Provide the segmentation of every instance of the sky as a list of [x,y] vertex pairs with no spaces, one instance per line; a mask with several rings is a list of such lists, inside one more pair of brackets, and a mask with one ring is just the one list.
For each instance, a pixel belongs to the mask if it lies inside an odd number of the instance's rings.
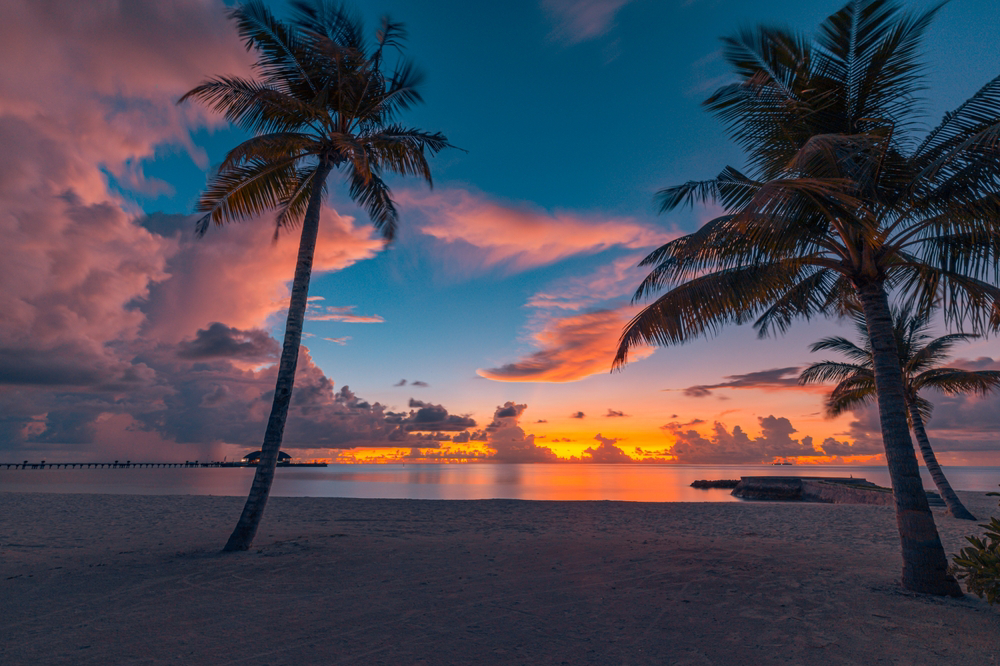
[[[692,231],[720,211],[705,208],[657,215],[652,198],[660,187],[713,176],[744,158],[700,103],[729,78],[718,39],[748,24],[777,24],[810,33],[840,2],[774,0],[530,0],[486,4],[441,0],[355,2],[372,34],[386,12],[409,29],[406,53],[424,72],[423,103],[401,118],[407,125],[444,133],[456,147],[433,158],[434,188],[414,180],[390,179],[401,217],[399,237],[386,247],[335,179],[324,207],[303,347],[283,449],[297,458],[355,462],[504,462],[867,463],[881,461],[877,415],[867,407],[830,421],[822,411],[826,387],[798,387],[798,370],[825,357],[809,354],[809,344],[828,335],[854,335],[850,325],[830,320],[796,323],[784,337],[762,340],[747,326],[678,347],[636,349],[623,371],[609,372],[618,337],[637,307],[630,299],[644,275],[637,262],[661,243]],[[250,73],[250,62],[221,1],[183,0],[68,3],[55,0],[6,0],[0,8],[0,234],[0,460],[228,460],[259,447],[270,405],[297,239],[288,233],[272,244],[273,222],[268,216],[194,235],[192,211],[212,167],[245,136],[197,104],[177,105],[178,97],[211,75]],[[996,0],[955,0],[942,10],[925,41],[928,125],[998,74]],[[931,396],[936,410],[927,428],[944,464],[1000,464],[1000,398]],[[1000,370],[996,340],[977,340],[955,350],[954,366]]]

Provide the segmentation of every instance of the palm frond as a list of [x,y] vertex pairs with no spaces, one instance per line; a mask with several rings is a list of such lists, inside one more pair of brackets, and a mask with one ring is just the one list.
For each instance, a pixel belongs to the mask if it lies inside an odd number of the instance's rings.
[[832,382],[840,382],[853,377],[867,377],[874,383],[874,375],[870,366],[828,361],[822,361],[809,366],[800,373],[798,380],[801,385]]
[[203,236],[211,222],[218,225],[258,216],[277,207],[295,186],[296,180],[295,158],[280,161],[250,160],[217,173],[205,188],[196,206],[197,211],[207,213],[196,222],[196,233]]
[[694,278],[670,290],[637,314],[626,327],[620,339],[614,367],[618,368],[626,362],[628,350],[635,346],[647,344],[664,345],[684,342],[698,336],[715,334],[723,325],[748,323],[768,303],[794,287],[803,274],[803,265],[796,261],[785,261],[767,265],[758,265],[716,272]]
[[387,241],[394,239],[398,218],[398,214],[389,189],[379,175],[373,171],[365,174],[356,169],[352,162],[348,167],[351,198],[366,210],[375,227]]

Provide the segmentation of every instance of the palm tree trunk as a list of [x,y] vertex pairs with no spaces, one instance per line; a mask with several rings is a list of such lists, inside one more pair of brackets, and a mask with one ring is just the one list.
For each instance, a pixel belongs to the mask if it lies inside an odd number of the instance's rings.
[[273,401],[260,456],[249,495],[238,523],[223,550],[227,552],[247,550],[251,545],[266,506],[274,475],[293,387],[303,327],[313,260],[318,232],[324,182],[332,167],[328,162],[321,162],[317,168],[308,206],[303,222],[299,247]]
[[976,520],[959,499],[945,476],[938,462],[927,437],[921,415],[914,402],[910,400],[909,407],[910,417],[916,439],[928,471],[948,509],[949,513],[955,518],[969,520]]
[[897,524],[900,537],[903,563],[901,582],[904,588],[918,592],[939,595],[962,596],[962,591],[956,580],[947,573],[947,559],[923,487],[906,417],[906,405],[902,374],[887,295],[880,280],[857,286],[866,321],[872,348],[875,384],[883,443],[895,501]]

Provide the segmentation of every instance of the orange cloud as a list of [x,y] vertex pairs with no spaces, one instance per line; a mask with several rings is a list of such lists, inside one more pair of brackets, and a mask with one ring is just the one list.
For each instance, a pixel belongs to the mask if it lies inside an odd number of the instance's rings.
[[[541,382],[565,382],[576,381],[592,375],[609,372],[621,332],[634,311],[631,306],[549,319],[541,330],[531,336],[539,350],[517,361],[494,368],[476,370],[481,377],[498,381]],[[630,355],[630,359],[639,360],[653,354],[652,346],[637,347]]]
[[462,189],[447,189],[428,192],[409,189],[399,191],[398,198],[401,203],[421,211],[427,220],[419,226],[422,232],[452,246],[449,250],[449,261],[460,261],[469,271],[500,265],[516,271],[548,264],[573,256],[594,254],[613,247],[641,248],[659,245],[668,238],[662,232],[627,218],[606,218],[561,212],[552,213],[525,205],[504,205]]

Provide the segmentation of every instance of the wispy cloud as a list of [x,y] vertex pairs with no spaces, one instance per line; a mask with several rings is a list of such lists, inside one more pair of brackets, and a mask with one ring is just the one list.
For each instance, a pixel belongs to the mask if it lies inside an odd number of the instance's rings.
[[734,375],[726,376],[727,381],[709,385],[697,385],[683,389],[684,395],[690,397],[706,397],[712,394],[713,390],[722,388],[745,389],[763,389],[767,390],[790,389],[813,391],[820,389],[825,392],[829,388],[820,386],[803,387],[798,384],[799,367],[785,367]]
[[312,309],[307,314],[306,319],[312,321],[334,321],[346,323],[383,323],[384,319],[378,315],[359,315],[352,313],[356,306],[353,305],[349,306],[328,306]]
[[541,0],[541,6],[549,15],[555,24],[552,33],[552,38],[568,44],[573,44],[596,38],[605,34],[613,27],[615,14],[631,0]]
[[663,243],[667,237],[662,231],[632,219],[558,211],[549,212],[527,204],[500,203],[480,194],[455,188],[430,191],[401,190],[398,196],[400,203],[420,213],[424,220],[418,224],[421,232],[447,245],[448,263],[472,274],[497,267],[515,272],[550,264],[570,257],[595,254],[616,247],[637,249],[651,247]]

